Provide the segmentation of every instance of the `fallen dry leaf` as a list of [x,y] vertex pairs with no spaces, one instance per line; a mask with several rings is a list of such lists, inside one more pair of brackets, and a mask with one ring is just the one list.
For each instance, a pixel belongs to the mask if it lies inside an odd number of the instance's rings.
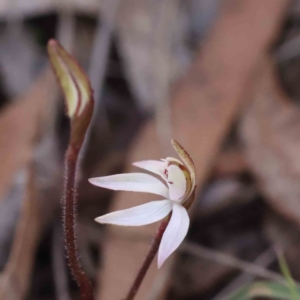
[[31,160],[36,137],[41,124],[40,123],[44,118],[46,114],[52,112],[51,108],[54,105],[53,98],[56,94],[56,84],[53,76],[50,70],[48,68],[27,92],[1,112],[0,117],[0,155],[2,159],[0,170],[0,199],[3,198],[8,191],[11,183],[17,171],[26,165]]
[[164,85],[169,84],[181,74],[187,62],[188,50],[180,48],[186,36],[185,30],[177,30],[175,35],[175,26],[182,23],[180,19],[180,1],[176,0],[165,0],[161,1],[145,0],[126,0],[120,2],[120,6],[117,21],[118,42],[125,65],[125,71],[129,80],[130,87],[139,102],[140,106],[144,109],[152,110],[156,103],[157,93],[161,94],[165,88]]
[[35,181],[36,180],[34,172],[28,167],[26,177],[26,190],[23,199],[20,219],[19,219],[13,243],[8,262],[4,270],[0,275],[0,300],[19,300],[23,299],[27,291],[31,277],[31,272],[34,259],[35,249],[36,248],[41,228],[40,224],[41,222],[40,218],[41,214],[39,208],[39,204]]
[[261,69],[262,73],[258,81],[258,83],[253,95],[253,103],[246,112],[241,125],[241,137],[245,143],[245,153],[249,162],[249,166],[255,174],[262,192],[267,196],[266,199],[277,211],[300,225],[300,163],[299,151],[300,147],[300,113],[299,109],[283,91],[278,80],[274,66],[272,62],[265,59]]
[[[59,184],[53,182],[53,175],[56,171],[56,162],[53,158],[58,147],[53,149],[53,138],[57,100],[57,92],[55,80],[48,67],[36,81],[28,93],[6,108],[0,116],[0,152],[3,158],[1,166],[0,191],[4,196],[10,188],[17,172],[21,169],[26,171],[26,187],[22,199],[22,204],[19,220],[14,220],[17,224],[8,260],[3,271],[0,275],[0,300],[21,300],[25,297],[29,287],[36,248],[42,231],[46,223],[50,220],[53,212],[59,201],[48,201],[50,196],[59,199],[56,193],[59,189]],[[50,184],[55,185],[54,192],[49,193]],[[52,143],[47,142],[50,135]]]
[[[288,1],[284,0],[265,0],[263,6],[260,0],[235,1],[224,1],[222,11],[203,48],[199,52],[195,61],[186,75],[175,88],[171,109],[172,113],[173,137],[181,143],[193,157],[196,166],[198,185],[201,189],[208,175],[221,143],[244,102],[244,98],[250,80],[254,74],[259,60],[266,52],[277,33],[282,21]],[[137,228],[127,228],[110,227],[108,237],[103,246],[103,268],[99,277],[99,286],[98,299],[105,300],[124,298],[148,249],[150,241],[144,238],[132,240],[121,234],[125,231],[137,236],[146,236],[154,234],[154,225]],[[132,162],[140,160],[160,158],[165,156],[160,149],[155,123],[151,120],[142,129],[136,140],[127,161]],[[148,195],[138,194],[118,193],[110,211],[131,207],[154,198]],[[156,263],[153,263],[136,299],[146,299],[157,271]],[[132,167],[128,165],[125,171],[132,171]],[[164,267],[160,272],[168,271],[168,267]],[[172,152],[166,153],[171,156]]]

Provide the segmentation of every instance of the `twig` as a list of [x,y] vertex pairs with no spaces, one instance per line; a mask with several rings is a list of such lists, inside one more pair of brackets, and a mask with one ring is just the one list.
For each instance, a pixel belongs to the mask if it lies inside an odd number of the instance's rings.
[[[237,277],[232,281],[213,298],[212,300],[221,300],[243,285],[247,283],[249,283],[254,280],[255,276],[255,274],[250,274],[245,271],[242,274]],[[270,247],[261,254],[255,259],[253,263],[257,265],[259,265],[263,267],[267,267],[268,266],[275,261],[276,257],[273,247]]]
[[157,5],[156,24],[154,31],[153,64],[152,78],[151,79],[154,87],[152,96],[154,100],[156,128],[162,150],[166,153],[169,153],[170,147],[169,141],[172,135],[171,122],[171,115],[169,101],[170,70],[171,61],[170,54],[171,45],[170,41],[172,41],[172,25],[174,25],[175,16],[178,12],[178,8],[179,4],[177,0],[163,0]]
[[164,219],[161,224],[152,242],[152,244],[148,253],[136,277],[129,291],[125,300],[133,300],[136,295],[141,284],[157,252],[163,235],[166,229],[170,219],[171,215],[170,213],[169,216]]
[[100,9],[98,19],[98,25],[96,29],[95,39],[91,56],[89,73],[89,77],[91,81],[91,84],[94,88],[94,93],[96,101],[95,106],[96,112],[101,104],[100,98],[102,92],[107,63],[108,61],[108,53],[111,45],[112,35],[114,27],[115,18],[119,2],[119,0],[106,0],[101,2],[101,5],[103,5],[103,9]]
[[72,6],[73,6],[72,1],[73,0],[67,0],[61,1],[57,0],[57,4],[59,8],[59,20],[58,27],[56,35],[58,40],[64,47],[68,52],[72,52],[73,50],[74,43],[75,37],[75,17]]
[[[96,30],[95,39],[91,55],[89,71],[89,77],[94,90],[95,107],[91,122],[91,124],[88,129],[81,154],[82,157],[84,157],[86,153],[88,145],[90,141],[92,131],[95,123],[99,121],[105,124],[108,122],[106,116],[101,99],[106,71],[107,67],[109,50],[111,46],[112,36],[113,31],[114,27],[115,19],[119,3],[119,0],[106,0],[101,2],[103,8],[99,10],[98,23]],[[101,119],[99,116],[101,113]]]
[[285,278],[279,274],[275,272],[267,270],[262,267],[252,263],[244,261],[240,259],[216,250],[208,249],[202,246],[189,242],[185,242],[182,246],[182,250],[196,256],[203,258],[225,265],[238,269],[242,270],[251,274],[265,278],[274,281],[284,283],[286,282]]

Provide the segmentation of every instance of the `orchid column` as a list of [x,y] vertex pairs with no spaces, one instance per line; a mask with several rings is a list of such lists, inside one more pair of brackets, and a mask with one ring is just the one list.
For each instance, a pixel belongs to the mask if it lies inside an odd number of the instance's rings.
[[81,300],[93,300],[93,291],[89,279],[82,269],[79,259],[77,249],[75,229],[76,215],[76,199],[77,195],[76,176],[76,170],[79,152],[83,143],[86,132],[92,116],[94,103],[92,90],[86,74],[73,57],[69,54],[54,40],[48,41],[48,52],[52,66],[63,91],[65,98],[66,113],[70,119],[71,126],[70,139],[65,159],[65,183],[64,194],[62,202],[63,210],[63,223],[65,240],[65,244],[69,266],[74,277],[80,288]]

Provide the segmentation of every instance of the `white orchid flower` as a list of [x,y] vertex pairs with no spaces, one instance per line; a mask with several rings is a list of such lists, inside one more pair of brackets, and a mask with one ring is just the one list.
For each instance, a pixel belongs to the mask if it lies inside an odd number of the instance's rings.
[[172,212],[171,218],[162,238],[158,252],[158,267],[161,267],[164,262],[178,247],[186,236],[190,222],[187,210],[192,203],[194,198],[195,184],[195,168],[192,160],[189,155],[179,143],[172,139],[172,144],[179,156],[185,164],[177,159],[169,157],[160,161],[152,160],[141,161],[133,163],[134,166],[144,169],[161,177],[164,182],[151,175],[143,173],[130,173],[94,178],[89,179],[90,183],[100,187],[115,190],[141,192],[151,193],[163,196],[164,200],[154,201],[131,208],[110,213],[99,217],[95,219],[98,223],[128,226],[140,226],[150,224],[158,221],[166,217]]

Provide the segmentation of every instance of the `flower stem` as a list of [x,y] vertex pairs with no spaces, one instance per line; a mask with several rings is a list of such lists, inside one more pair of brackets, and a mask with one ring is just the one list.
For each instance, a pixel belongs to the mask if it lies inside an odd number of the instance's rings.
[[80,264],[77,248],[76,239],[75,229],[76,215],[76,200],[77,195],[76,188],[76,169],[79,151],[81,147],[75,147],[70,144],[66,154],[65,167],[65,184],[64,195],[62,204],[63,208],[63,224],[65,241],[65,245],[69,266],[74,277],[80,289],[81,300],[94,300],[93,293],[91,284],[87,276],[83,270]]
[[136,295],[141,284],[144,279],[147,272],[153,260],[156,255],[163,235],[166,229],[170,219],[171,215],[170,213],[162,222],[152,242],[151,246],[147,255],[135,279],[129,291],[125,300],[133,300]]

